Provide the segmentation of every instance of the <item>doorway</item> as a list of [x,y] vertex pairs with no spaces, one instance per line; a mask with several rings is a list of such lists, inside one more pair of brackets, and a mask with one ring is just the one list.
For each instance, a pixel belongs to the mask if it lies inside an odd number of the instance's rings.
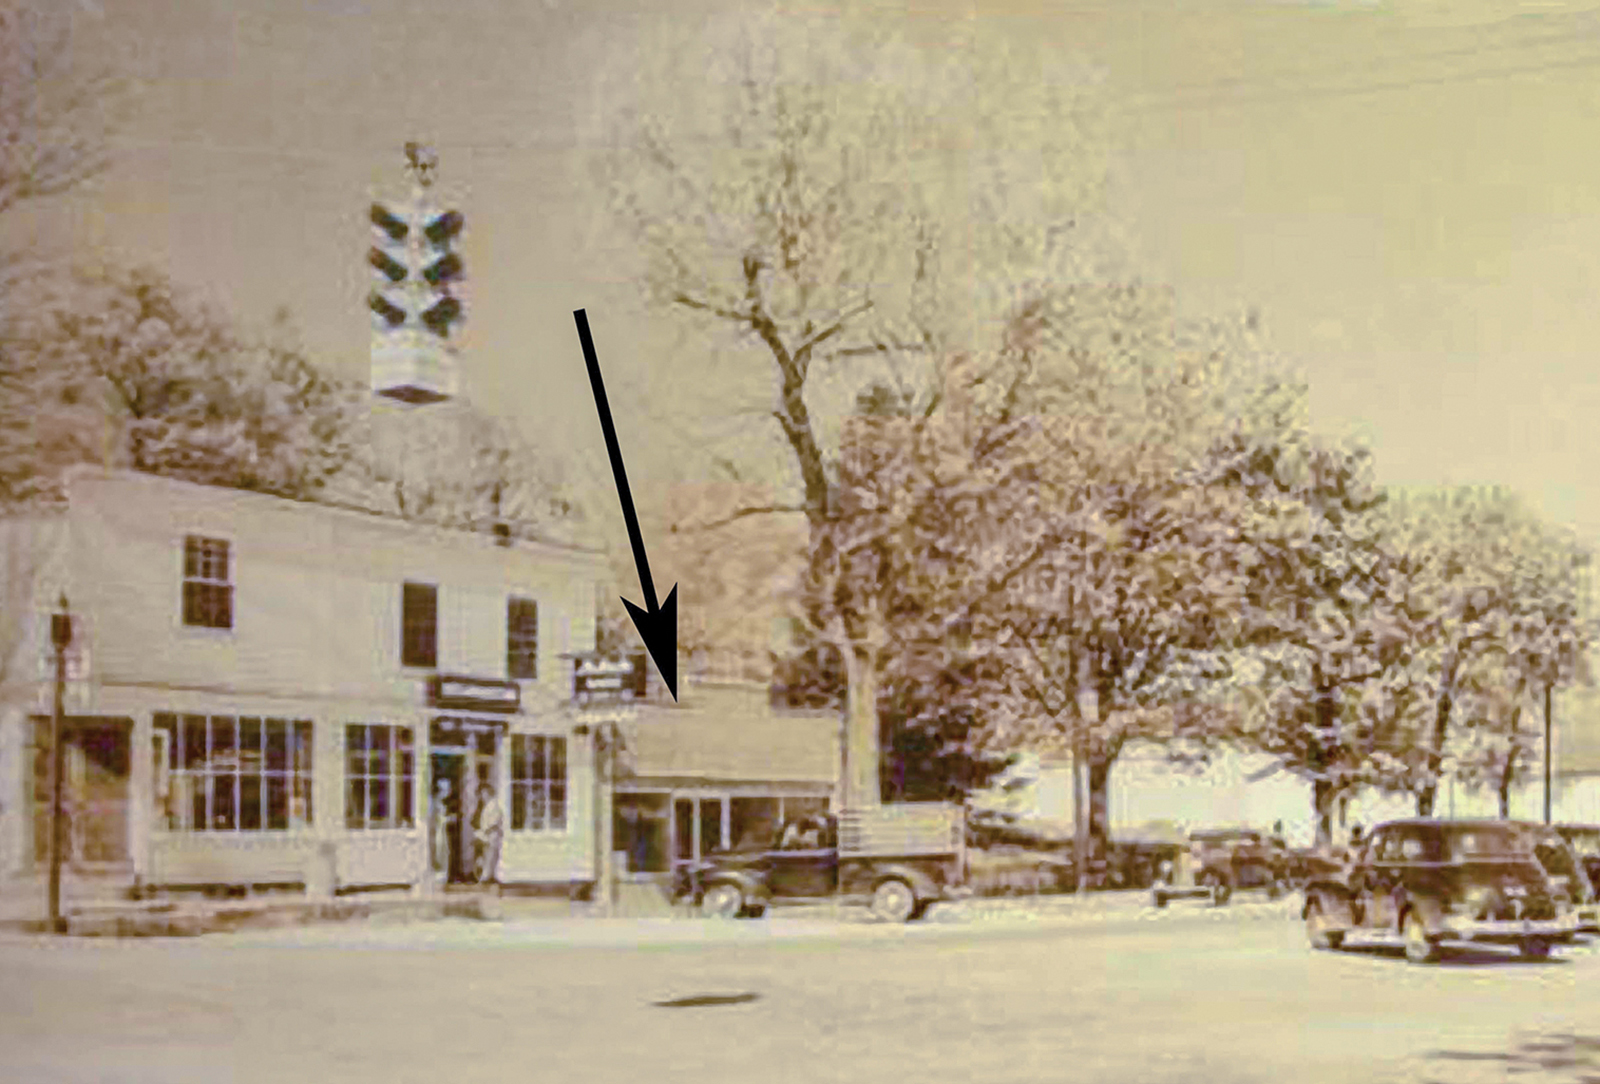
[[[448,782],[450,791],[444,806],[450,850],[446,881],[452,884],[472,883],[476,881],[474,825],[477,817],[479,796],[485,785],[498,795],[498,754],[500,746],[500,731],[496,726],[471,719],[444,717],[435,720],[430,729],[430,791],[436,795],[439,781]],[[433,806],[430,802],[430,834],[433,830]]]
[[[470,798],[464,787],[467,777],[466,763],[468,751],[460,748],[448,749],[433,748],[430,752],[430,775],[433,797],[430,803],[430,848],[435,837],[437,818],[442,816],[446,823],[446,837],[448,841],[448,859],[443,872],[447,883],[459,883],[468,879],[471,838],[470,834],[471,814],[465,807]],[[440,807],[440,784],[449,786]]]
[[[129,814],[131,763],[131,720],[81,717],[63,720],[63,862],[78,872],[112,872],[130,865]],[[35,718],[32,783],[35,860],[41,864],[49,861],[51,790],[50,720]]]

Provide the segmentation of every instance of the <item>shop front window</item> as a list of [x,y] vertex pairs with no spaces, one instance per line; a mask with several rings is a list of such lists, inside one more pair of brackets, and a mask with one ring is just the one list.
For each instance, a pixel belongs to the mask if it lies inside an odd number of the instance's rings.
[[511,774],[511,827],[513,831],[565,831],[567,821],[567,740],[563,737],[536,735],[513,735]]
[[154,723],[159,739],[155,748],[167,750],[167,772],[158,774],[160,821],[168,831],[279,831],[308,826],[311,820],[312,752],[312,723],[304,720],[156,713]]
[[412,728],[405,726],[378,724],[352,724],[346,726],[346,775],[345,820],[349,829],[408,828],[414,826],[414,753]]
[[734,798],[731,803],[730,826],[731,845],[740,849],[770,846],[776,835],[778,823],[778,800],[774,798]]

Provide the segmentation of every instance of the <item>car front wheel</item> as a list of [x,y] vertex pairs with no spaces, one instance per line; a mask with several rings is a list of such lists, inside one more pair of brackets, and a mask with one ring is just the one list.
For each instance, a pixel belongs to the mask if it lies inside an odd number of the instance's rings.
[[1438,956],[1438,949],[1429,937],[1423,918],[1414,912],[1407,916],[1403,928],[1405,954],[1408,961],[1415,964],[1426,964],[1434,962]]
[[703,914],[708,917],[726,919],[737,918],[744,910],[745,904],[742,892],[737,885],[726,883],[718,883],[707,888],[702,898],[701,909]]
[[1320,901],[1314,899],[1308,906],[1305,917],[1308,940],[1314,949],[1325,951],[1335,951],[1342,947],[1344,931],[1337,929]]
[[874,914],[882,920],[900,923],[911,921],[917,909],[917,901],[914,891],[907,882],[897,879],[890,879],[880,883],[874,891],[871,908]]
[[1532,959],[1544,959],[1549,957],[1552,947],[1550,942],[1535,938],[1524,942],[1521,947],[1521,952],[1524,957]]

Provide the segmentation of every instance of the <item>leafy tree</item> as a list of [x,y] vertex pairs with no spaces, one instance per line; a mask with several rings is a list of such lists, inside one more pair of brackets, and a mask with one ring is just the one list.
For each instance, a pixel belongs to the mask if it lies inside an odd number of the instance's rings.
[[1508,542],[1507,601],[1497,612],[1493,642],[1470,674],[1469,691],[1477,698],[1456,760],[1458,776],[1469,785],[1492,785],[1499,796],[1503,816],[1509,807],[1510,794],[1543,744],[1542,728],[1526,726],[1530,714],[1538,718],[1546,690],[1592,685],[1589,658],[1596,632],[1584,609],[1583,595],[1593,554],[1569,535],[1524,514]]
[[[124,83],[111,68],[88,60],[89,52],[75,44],[71,7],[46,0],[0,0],[0,221],[23,204],[70,192],[103,172],[110,162],[108,139],[127,100]],[[14,243],[0,250],[0,287],[15,288],[25,274],[36,274],[42,264]]]
[[1362,784],[1391,789],[1405,785],[1410,772],[1410,752],[1418,739],[1418,703],[1427,694],[1415,650],[1417,633],[1431,615],[1409,588],[1421,564],[1383,535],[1384,494],[1373,484],[1368,453],[1323,445],[1301,429],[1271,443],[1234,439],[1217,448],[1218,478],[1249,496],[1250,505],[1242,534],[1251,551],[1243,646],[1231,659],[1234,686],[1244,704],[1241,737],[1257,749],[1275,755],[1289,771],[1311,781],[1319,842],[1330,840],[1336,799]]
[[[666,76],[642,74],[631,57],[627,79],[637,104],[606,116],[606,127],[626,133],[607,165],[616,210],[645,258],[649,298],[713,333],[713,343],[738,349],[745,373],[761,373],[773,405],[769,411],[798,482],[799,500],[783,508],[805,515],[815,566],[832,581],[883,554],[836,528],[852,511],[836,445],[853,393],[875,380],[929,413],[935,405],[941,364],[1001,307],[989,286],[1035,275],[1084,250],[1076,216],[1097,200],[1099,179],[1084,131],[1083,84],[1011,66],[1009,57],[968,53],[946,63],[881,37],[785,18],[783,25],[716,24],[698,54],[664,44],[653,52]],[[868,600],[866,575],[854,577],[854,603],[830,610],[843,597],[827,589],[809,591],[811,627],[840,646],[850,692],[848,802],[877,801],[876,712],[887,600]]]
[[1000,747],[1049,744],[1073,751],[1085,766],[1090,802],[1082,827],[1085,843],[1106,842],[1111,770],[1128,741],[1206,737],[1223,726],[1229,710],[1200,694],[1222,671],[1218,656],[1231,642],[1244,591],[1239,495],[1208,477],[1206,454],[1223,432],[1257,415],[1270,399],[1241,344],[1221,325],[1179,323],[1169,295],[1138,285],[1059,291],[1022,310],[990,386],[986,409],[1029,428],[1042,442],[1013,445],[1030,515],[1057,544],[979,609],[975,624],[984,653],[996,663],[974,688]]
[[335,485],[341,499],[383,513],[459,529],[501,533],[508,538],[583,541],[584,510],[570,492],[557,459],[528,440],[517,428],[462,401],[420,408],[380,404],[363,420],[355,438],[356,452]]
[[[1390,530],[1395,542],[1419,563],[1411,586],[1425,619],[1416,631],[1418,657],[1424,661],[1428,691],[1428,716],[1413,756],[1418,815],[1432,815],[1455,712],[1461,707],[1483,718],[1505,719],[1503,704],[1484,714],[1484,706],[1471,703],[1472,698],[1494,692],[1482,686],[1481,676],[1492,658],[1517,650],[1518,613],[1527,608],[1526,594],[1555,587],[1530,576],[1530,555],[1545,543],[1540,526],[1508,490],[1459,489],[1394,495],[1390,502]],[[1506,668],[1496,665],[1491,672],[1504,674]]]
[[71,275],[45,304],[21,321],[7,353],[7,379],[0,383],[0,410],[9,422],[0,428],[0,498],[13,503],[57,496],[61,468],[76,462],[90,462],[291,497],[312,497],[350,464],[359,394],[326,376],[299,351],[278,341],[244,337],[220,315],[183,294],[164,276],[153,271],[112,269]]

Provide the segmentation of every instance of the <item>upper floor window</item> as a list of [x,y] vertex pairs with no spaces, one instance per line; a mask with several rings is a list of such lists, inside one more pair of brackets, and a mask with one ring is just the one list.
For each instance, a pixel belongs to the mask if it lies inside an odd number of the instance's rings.
[[233,588],[231,580],[230,547],[228,541],[187,535],[184,544],[183,619],[186,626],[225,629],[233,628]]
[[403,585],[402,607],[401,664],[408,667],[433,668],[437,666],[437,625],[438,609],[437,586],[408,582]]
[[538,646],[538,604],[530,599],[512,598],[508,601],[507,620],[507,676],[513,680],[537,680]]

